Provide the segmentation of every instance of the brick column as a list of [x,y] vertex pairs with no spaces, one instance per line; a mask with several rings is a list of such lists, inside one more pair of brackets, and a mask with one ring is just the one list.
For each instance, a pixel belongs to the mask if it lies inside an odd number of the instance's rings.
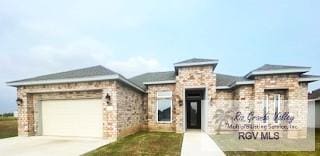
[[[103,124],[103,133],[104,131],[103,137],[110,140],[115,141],[117,138],[117,102],[116,93],[114,89],[110,88],[108,89],[103,89],[102,97],[103,103],[103,119],[104,117]],[[107,94],[111,97],[111,99],[110,104],[107,104],[107,102],[105,98]]]
[[32,96],[31,94],[27,94],[22,88],[18,88],[17,91],[17,97],[21,99],[22,99],[22,103],[19,107],[18,105],[18,115],[18,135],[21,136],[30,136],[34,135],[34,124],[33,105]]

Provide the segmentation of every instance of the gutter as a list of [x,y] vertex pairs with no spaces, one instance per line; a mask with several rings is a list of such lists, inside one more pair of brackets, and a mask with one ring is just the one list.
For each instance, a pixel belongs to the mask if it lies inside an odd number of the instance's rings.
[[239,82],[236,81],[234,82],[230,85],[226,86],[217,86],[216,89],[222,89],[220,90],[225,89],[231,89],[237,86],[244,85],[251,85],[255,83],[254,81],[237,81]]
[[308,78],[299,78],[299,80],[297,81],[302,82],[308,82],[319,81],[320,79],[320,77],[310,77]]
[[243,85],[247,85],[254,84],[254,81],[238,81],[237,83],[237,81],[233,83],[229,86],[232,88],[236,86]]
[[249,73],[244,77],[249,78],[252,76],[259,75],[263,75],[278,74],[293,73],[304,73],[310,71],[311,67],[307,67],[303,68],[299,68],[291,69],[273,70],[259,71],[254,71]]
[[171,84],[176,83],[176,80],[167,80],[165,81],[160,81],[146,82],[142,83],[145,85],[161,84]]
[[228,86],[216,86],[216,89],[222,90],[223,89],[232,89]]
[[319,97],[315,99],[311,99],[311,100],[315,100],[316,101],[320,100],[320,97]]

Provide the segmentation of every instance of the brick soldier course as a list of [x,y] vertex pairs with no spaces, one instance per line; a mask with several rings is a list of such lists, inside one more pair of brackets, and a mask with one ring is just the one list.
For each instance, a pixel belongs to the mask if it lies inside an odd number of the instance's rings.
[[[244,76],[234,76],[216,73],[215,69],[218,64],[218,60],[208,59],[199,59],[195,58],[179,62],[174,64],[174,71],[145,73],[128,79],[117,73],[102,66],[97,66],[20,80],[16,81],[8,82],[8,85],[17,87],[18,119],[18,128],[19,136],[29,136],[42,135],[41,126],[42,121],[40,109],[43,100],[66,100],[89,99],[100,99],[102,104],[103,119],[101,124],[103,125],[103,138],[113,140],[123,137],[141,130],[160,131],[166,131],[182,133],[187,129],[186,91],[191,89],[203,89],[204,95],[201,104],[201,129],[210,134],[215,134],[217,125],[214,120],[214,116],[217,110],[227,108],[230,104],[235,105],[234,101],[238,101],[238,107],[244,110],[253,110],[259,113],[263,113],[263,108],[260,101],[264,101],[267,95],[272,100],[273,95],[280,95],[281,99],[289,102],[285,106],[280,108],[282,112],[286,109],[299,114],[299,119],[295,120],[296,124],[301,127],[301,131],[294,134],[289,135],[293,137],[301,137],[305,136],[307,124],[307,115],[308,83],[319,80],[319,76],[305,75],[310,69],[309,67],[274,65],[265,65],[250,72]],[[171,120],[168,122],[158,122],[158,93],[163,91],[172,93],[171,102],[172,103],[170,116]],[[269,111],[274,111],[273,105],[269,105]]]

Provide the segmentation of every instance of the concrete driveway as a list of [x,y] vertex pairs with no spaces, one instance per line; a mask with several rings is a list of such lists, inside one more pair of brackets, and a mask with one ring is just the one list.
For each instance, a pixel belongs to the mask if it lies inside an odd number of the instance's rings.
[[0,139],[0,155],[5,156],[16,156],[20,155],[27,156],[38,156],[36,155],[42,156],[44,155],[49,156],[54,155],[65,156],[63,155],[70,156],[76,156],[80,155],[104,145],[108,144],[109,141],[101,139],[89,138],[67,137],[63,137],[41,136],[36,136],[32,137],[15,137],[3,139]]

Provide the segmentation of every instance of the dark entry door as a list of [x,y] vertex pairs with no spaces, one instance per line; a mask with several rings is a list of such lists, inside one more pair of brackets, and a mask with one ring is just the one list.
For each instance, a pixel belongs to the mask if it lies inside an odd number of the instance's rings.
[[188,100],[187,103],[187,128],[201,129],[201,101],[199,100]]

